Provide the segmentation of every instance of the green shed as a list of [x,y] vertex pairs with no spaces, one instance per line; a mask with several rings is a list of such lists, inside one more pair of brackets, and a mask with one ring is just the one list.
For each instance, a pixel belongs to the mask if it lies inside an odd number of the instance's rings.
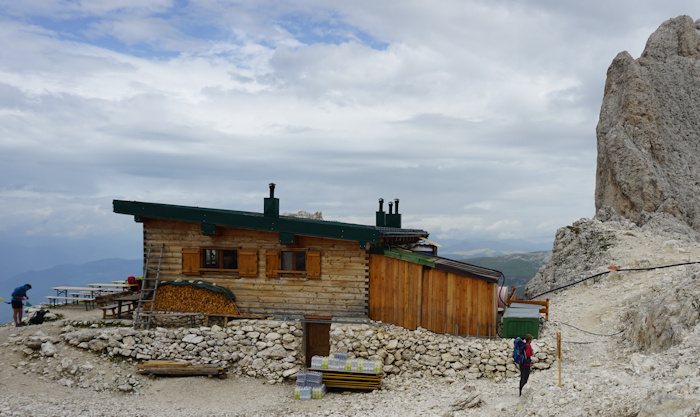
[[536,339],[538,338],[539,322],[539,306],[534,306],[537,308],[515,307],[511,307],[506,310],[502,317],[503,327],[503,338],[510,338],[523,337],[527,334],[531,335]]

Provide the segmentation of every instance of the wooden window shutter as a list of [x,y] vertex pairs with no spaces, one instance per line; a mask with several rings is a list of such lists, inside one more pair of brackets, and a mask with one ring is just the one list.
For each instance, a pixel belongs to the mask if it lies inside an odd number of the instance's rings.
[[258,268],[257,264],[258,254],[257,250],[238,250],[238,268],[240,277],[258,277]]
[[267,250],[266,253],[266,276],[268,277],[275,278],[279,277],[279,273],[277,272],[279,268],[279,251],[273,250]]
[[307,278],[314,279],[321,279],[321,253],[317,251],[308,251],[306,255],[306,262]]
[[200,265],[200,252],[198,248],[182,248],[182,275],[199,275]]

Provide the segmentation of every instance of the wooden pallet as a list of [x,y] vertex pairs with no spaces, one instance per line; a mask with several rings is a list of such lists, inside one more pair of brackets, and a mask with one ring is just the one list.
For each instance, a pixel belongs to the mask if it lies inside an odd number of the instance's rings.
[[371,390],[380,389],[382,385],[382,373],[371,373],[324,369],[314,368],[309,368],[310,370],[322,372],[322,382],[329,388],[343,388],[348,389]]
[[187,362],[160,360],[148,361],[137,366],[139,373],[148,375],[152,380],[156,375],[179,376],[207,376],[210,378],[217,376],[221,379],[225,379],[227,376],[225,368],[214,366],[216,365],[193,365]]

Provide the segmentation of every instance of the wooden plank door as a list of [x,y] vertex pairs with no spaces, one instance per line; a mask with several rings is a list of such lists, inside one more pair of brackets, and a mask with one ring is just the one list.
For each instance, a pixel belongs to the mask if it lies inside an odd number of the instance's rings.
[[330,331],[331,325],[330,321],[328,323],[318,322],[307,322],[304,327],[305,339],[305,360],[307,368],[311,366],[311,358],[316,355],[323,356],[329,356],[330,352]]

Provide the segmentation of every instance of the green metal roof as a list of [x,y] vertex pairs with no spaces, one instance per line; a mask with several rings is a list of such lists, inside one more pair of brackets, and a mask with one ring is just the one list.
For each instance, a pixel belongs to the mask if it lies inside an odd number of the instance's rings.
[[430,267],[437,270],[483,280],[494,283],[497,283],[500,278],[503,274],[499,271],[445,258],[427,254],[398,249],[388,249],[383,252],[385,256]]
[[329,221],[308,219],[284,216],[266,216],[261,213],[161,204],[133,201],[113,200],[113,209],[115,213],[134,215],[135,220],[139,222],[142,217],[147,217],[201,223],[203,233],[214,233],[216,225],[280,232],[280,240],[293,238],[293,234],[357,241],[363,243],[377,243],[381,237],[427,237],[428,233],[422,230],[379,227]]

